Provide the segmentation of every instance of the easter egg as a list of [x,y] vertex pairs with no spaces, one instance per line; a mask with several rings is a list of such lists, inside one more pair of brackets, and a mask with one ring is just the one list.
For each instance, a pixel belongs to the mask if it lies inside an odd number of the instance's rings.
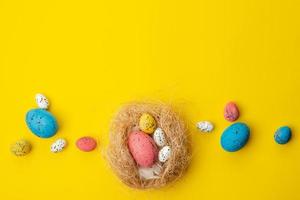
[[146,133],[152,134],[154,131],[156,127],[156,122],[154,118],[154,117],[147,113],[145,113],[140,117],[139,126],[140,130],[141,130]]
[[170,146],[164,146],[159,152],[158,157],[160,162],[164,163],[165,162],[170,158],[171,154],[171,150]]
[[81,151],[88,152],[93,150],[97,147],[97,143],[95,139],[91,137],[85,136],[87,137],[83,137],[79,138],[76,142],[76,145]]
[[166,144],[166,140],[165,135],[162,129],[161,128],[157,128],[154,132],[153,134],[153,138],[157,146],[161,147],[165,145]]
[[31,145],[28,141],[24,140],[18,140],[16,143],[11,146],[11,151],[14,155],[19,156],[23,156],[27,154],[31,151]]
[[130,132],[128,139],[128,144],[129,150],[132,156],[138,165],[142,167],[148,167],[152,166],[155,162],[157,158],[157,148],[153,140],[150,136],[143,132],[139,131],[135,131],[131,133]]
[[196,125],[199,130],[204,133],[208,133],[212,131],[214,128],[213,124],[211,122],[207,121],[200,121],[202,122],[198,122]]
[[50,150],[51,152],[56,153],[60,152],[66,147],[67,143],[65,139],[58,139],[51,145]]
[[56,120],[54,116],[49,112],[43,109],[33,109],[29,111],[28,111],[26,115],[26,123],[28,127],[31,131],[33,133],[37,136],[43,138],[47,138],[51,137],[55,135],[58,129],[58,125]]
[[290,139],[292,134],[291,129],[287,126],[282,126],[284,127],[280,127],[275,133],[274,137],[275,141],[279,144],[286,144]]
[[44,109],[48,109],[49,105],[49,102],[47,98],[42,94],[36,94],[35,99],[37,104],[39,108]]
[[221,145],[225,151],[232,152],[240,150],[241,148],[245,146],[249,138],[250,133],[250,129],[249,128],[246,124],[242,123],[235,123],[228,127],[223,133],[221,137]]
[[239,110],[237,106],[234,102],[230,102],[226,104],[224,111],[224,118],[228,121],[232,122],[237,120],[239,117]]

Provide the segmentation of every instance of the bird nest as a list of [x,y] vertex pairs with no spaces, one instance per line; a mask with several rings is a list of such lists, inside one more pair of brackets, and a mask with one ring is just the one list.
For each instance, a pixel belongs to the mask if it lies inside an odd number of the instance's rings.
[[[186,127],[183,121],[173,110],[169,105],[162,104],[142,103],[132,103],[122,107],[116,115],[112,123],[110,133],[110,141],[106,153],[107,159],[112,169],[122,182],[131,187],[140,189],[155,188],[159,188],[180,178],[187,168],[190,160],[190,151]],[[142,177],[139,172],[139,167],[132,156],[128,147],[128,137],[131,132],[138,129],[139,119],[143,113],[147,113],[151,115],[155,118],[158,127],[160,127],[164,132],[167,145],[171,147],[172,152],[168,160],[164,163],[157,162],[160,167],[160,173],[154,179],[146,179]]]

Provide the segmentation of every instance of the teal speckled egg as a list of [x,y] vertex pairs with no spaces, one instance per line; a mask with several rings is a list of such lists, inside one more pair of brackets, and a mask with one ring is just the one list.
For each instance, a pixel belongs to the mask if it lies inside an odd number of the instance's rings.
[[286,144],[290,140],[292,133],[291,134],[291,129],[289,127],[285,126],[281,127],[275,132],[274,138],[275,140],[278,144]]
[[221,144],[224,150],[231,152],[237,151],[244,147],[249,139],[250,131],[249,127],[246,124],[242,123],[235,123],[228,127],[223,133],[221,137]]
[[43,138],[47,138],[51,137],[55,135],[58,129],[58,125],[56,120],[54,116],[49,112],[43,109],[33,109],[29,111],[28,111],[26,115],[26,123],[28,127],[31,131],[33,133],[37,136]]

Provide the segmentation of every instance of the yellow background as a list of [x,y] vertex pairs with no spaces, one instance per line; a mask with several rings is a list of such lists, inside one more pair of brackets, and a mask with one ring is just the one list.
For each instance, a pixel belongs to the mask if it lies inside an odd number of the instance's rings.
[[[145,1],[133,0],[121,1],[97,0],[75,1],[53,0],[49,1],[31,0],[18,1],[10,0],[0,0],[0,88],[1,92],[0,107],[0,183],[1,199],[135,199],[231,199],[300,199],[299,187],[300,181],[300,139],[298,135],[300,128],[299,60],[300,4],[298,0],[237,0],[233,1],[223,0]],[[189,169],[182,179],[169,187],[152,191],[138,191],[127,188],[114,175],[101,155],[108,141],[109,125],[112,117],[121,105],[132,100],[158,100],[173,104],[178,108],[185,118],[189,127],[193,146],[193,158]],[[228,153],[222,150],[219,141],[222,130],[230,124],[223,119],[223,110],[225,103],[230,100],[237,101],[241,111],[240,121],[248,123],[251,128],[251,139],[245,148],[235,153]],[[29,132],[24,121],[25,113],[35,106],[34,95],[39,92],[44,93],[51,102],[51,111],[58,119],[60,126],[58,134],[50,139],[40,139]],[[13,156],[9,150],[10,144],[21,138],[25,138],[33,144],[32,154],[21,158]],[[77,138],[88,134],[97,138],[99,145],[96,151],[89,153],[80,152],[74,144]],[[287,145],[281,146],[274,143],[273,134],[280,125],[290,125],[293,130],[293,138]],[[69,147],[61,154],[54,154],[49,151],[50,144],[59,137],[67,138]],[[211,120],[217,126],[212,134],[200,134],[195,127],[195,123],[200,120]]]

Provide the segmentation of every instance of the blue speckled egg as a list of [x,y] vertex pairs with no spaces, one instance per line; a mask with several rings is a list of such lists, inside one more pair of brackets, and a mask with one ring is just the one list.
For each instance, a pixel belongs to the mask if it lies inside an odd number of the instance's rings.
[[58,129],[58,125],[56,120],[54,116],[49,112],[43,109],[33,109],[29,111],[28,111],[26,115],[26,123],[28,127],[33,133],[39,137],[43,138],[47,138],[51,137],[56,134],[56,133]]
[[290,140],[291,136],[292,132],[291,134],[291,130],[288,126],[284,126],[282,127],[281,127],[275,132],[274,137],[275,141],[279,144],[285,144]]
[[229,152],[234,152],[239,150],[246,145],[247,142],[249,138],[250,133],[250,129],[249,128],[246,124],[242,123],[234,123],[226,129],[223,133],[221,137],[221,145],[223,148],[225,150]]

